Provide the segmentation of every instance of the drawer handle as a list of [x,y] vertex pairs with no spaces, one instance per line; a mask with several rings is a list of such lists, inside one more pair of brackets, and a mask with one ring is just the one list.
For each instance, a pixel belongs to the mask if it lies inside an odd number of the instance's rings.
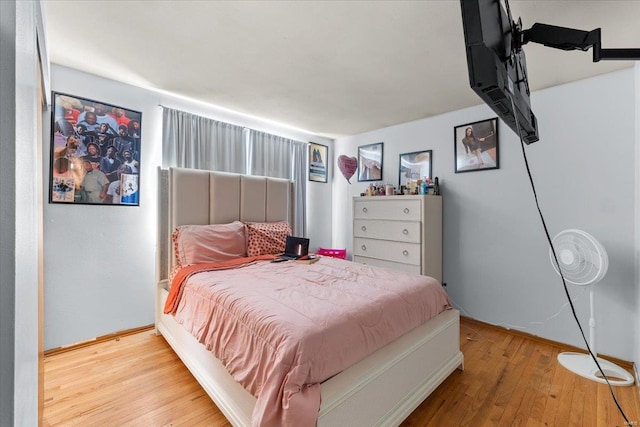
[[366,245],[363,244],[361,247],[362,250],[365,251],[366,251],[367,247],[366,249]]
[[362,225],[364,226],[361,226],[361,229],[363,232],[366,231],[366,226]]
[[404,256],[408,256],[409,254],[410,253],[406,250],[403,250],[403,254]]
[[407,229],[403,229],[402,233],[405,235],[409,235],[407,234],[409,233]]
[[364,213],[367,213],[368,209],[367,211],[367,207],[363,207],[362,210]]
[[409,208],[404,208],[403,212],[406,214],[408,214],[410,212]]

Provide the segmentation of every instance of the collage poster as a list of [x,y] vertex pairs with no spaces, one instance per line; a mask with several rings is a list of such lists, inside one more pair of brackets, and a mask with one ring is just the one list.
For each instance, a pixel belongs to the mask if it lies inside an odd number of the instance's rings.
[[141,113],[113,105],[69,95],[53,92],[51,151],[51,173],[49,201],[55,203],[120,205],[138,206],[140,198],[139,190],[141,135]]

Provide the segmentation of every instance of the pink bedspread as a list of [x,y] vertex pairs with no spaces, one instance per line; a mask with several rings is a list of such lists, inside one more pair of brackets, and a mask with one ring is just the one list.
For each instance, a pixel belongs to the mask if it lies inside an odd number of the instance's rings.
[[439,282],[429,277],[406,274],[398,271],[377,268],[332,258],[324,257],[314,264],[259,262],[236,269],[193,274],[185,283],[175,316],[178,321],[221,360],[235,379],[258,399],[253,415],[253,426],[315,426],[320,405],[320,383],[343,370],[450,307],[450,302]]

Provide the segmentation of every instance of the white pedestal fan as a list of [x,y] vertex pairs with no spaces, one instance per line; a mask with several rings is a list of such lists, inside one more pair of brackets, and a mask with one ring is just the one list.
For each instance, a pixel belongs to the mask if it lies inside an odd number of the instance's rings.
[[[589,346],[594,356],[598,356],[595,347],[595,332],[596,328],[595,313],[595,284],[603,278],[608,268],[608,257],[605,249],[594,237],[583,231],[575,229],[569,229],[560,232],[553,238],[553,244],[558,260],[559,266],[566,281],[570,283],[582,286],[589,286],[590,295]],[[602,383],[606,383],[603,372],[610,385],[626,386],[634,384],[634,378],[630,373],[615,364],[601,358],[597,358],[598,363],[602,369],[602,373],[590,354],[570,352],[563,352],[558,355],[558,361],[562,366],[583,377]],[[553,254],[550,247],[550,256],[553,267],[559,273]]]

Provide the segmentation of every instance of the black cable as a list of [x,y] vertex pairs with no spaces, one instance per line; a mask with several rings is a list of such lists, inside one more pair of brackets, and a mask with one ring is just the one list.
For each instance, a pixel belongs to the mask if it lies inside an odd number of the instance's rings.
[[548,242],[556,265],[563,284],[564,290],[570,305],[573,316],[577,324],[585,344],[590,355],[608,386],[613,400],[627,425],[631,425],[629,421],[617,399],[610,383],[588,343],[583,329],[577,316],[574,305],[569,293],[568,288],[553,245],[544,217],[540,207],[534,183],[531,173],[526,154],[524,141],[523,141],[513,98],[509,95],[513,112],[515,119],[517,134],[520,140],[524,160],[529,179],[532,189],[536,205],[544,230]]

